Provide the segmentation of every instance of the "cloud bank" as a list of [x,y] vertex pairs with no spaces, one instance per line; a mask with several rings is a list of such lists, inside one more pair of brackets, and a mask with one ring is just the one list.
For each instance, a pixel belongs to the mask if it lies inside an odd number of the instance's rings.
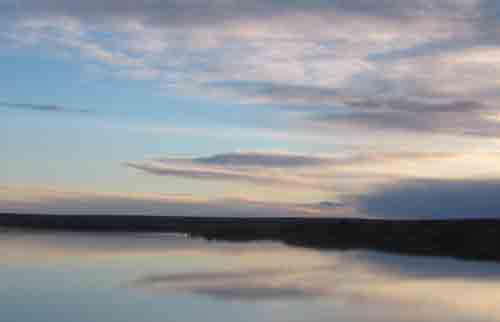
[[356,201],[359,211],[375,217],[386,218],[418,218],[427,219],[436,218],[440,219],[453,218],[500,218],[500,200],[496,197],[500,192],[500,180],[405,180],[396,184],[382,186],[370,193],[358,197]]
[[184,195],[153,194],[147,195],[90,193],[86,192],[70,192],[56,189],[33,187],[21,187],[3,186],[0,190],[0,208],[2,212],[15,213],[73,214],[98,215],[107,214],[128,215],[191,216],[224,217],[290,217],[313,216],[325,216],[334,215],[338,209],[332,207],[322,208],[316,204],[267,202],[242,198],[210,199]]

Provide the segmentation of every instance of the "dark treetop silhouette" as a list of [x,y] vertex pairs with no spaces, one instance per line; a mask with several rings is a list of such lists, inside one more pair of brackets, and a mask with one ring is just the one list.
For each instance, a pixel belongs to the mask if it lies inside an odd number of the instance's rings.
[[185,233],[193,236],[226,241],[243,241],[266,240],[281,241],[291,245],[325,249],[355,249],[359,248],[428,256],[450,256],[467,259],[500,261],[500,219],[412,220],[395,220],[300,218],[252,218],[153,216],[107,215],[76,215],[0,214],[0,225],[7,229],[11,228],[80,231],[119,232],[160,232]]

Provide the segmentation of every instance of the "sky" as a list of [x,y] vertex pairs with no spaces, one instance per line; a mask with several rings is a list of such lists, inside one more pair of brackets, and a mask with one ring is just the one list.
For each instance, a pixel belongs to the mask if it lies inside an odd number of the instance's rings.
[[402,218],[500,217],[500,87],[500,3],[495,0],[257,0],[166,0],[125,1],[121,0],[0,0],[0,212],[193,215],[208,216],[300,216]]

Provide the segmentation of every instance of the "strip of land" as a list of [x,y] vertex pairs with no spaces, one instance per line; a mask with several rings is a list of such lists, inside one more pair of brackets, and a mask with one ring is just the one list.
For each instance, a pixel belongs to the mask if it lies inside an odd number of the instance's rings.
[[246,218],[155,216],[107,215],[68,215],[14,214],[0,214],[0,226],[4,229],[25,229],[104,232],[155,232],[182,233],[211,240],[232,241],[256,241],[261,240],[280,241],[290,245],[322,249],[368,249],[415,255],[436,256],[450,256],[464,259],[500,261],[500,219],[426,220],[397,220],[298,218]]

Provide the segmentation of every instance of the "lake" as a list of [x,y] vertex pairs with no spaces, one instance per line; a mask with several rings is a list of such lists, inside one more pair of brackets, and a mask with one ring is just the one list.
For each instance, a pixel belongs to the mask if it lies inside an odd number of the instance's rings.
[[185,235],[121,233],[122,234],[4,231],[0,235],[0,322],[140,322],[309,321],[369,322],[430,321],[442,322],[451,321],[500,321],[500,265],[495,263],[466,261],[449,258],[403,256],[362,250],[344,251],[329,251],[290,247],[280,243],[266,242],[236,243],[208,241],[189,238]]

